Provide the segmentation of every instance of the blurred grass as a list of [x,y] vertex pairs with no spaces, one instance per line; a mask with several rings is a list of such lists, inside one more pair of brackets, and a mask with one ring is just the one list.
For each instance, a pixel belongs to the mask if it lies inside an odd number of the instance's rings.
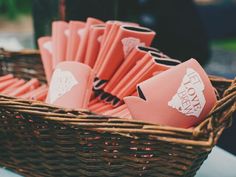
[[32,0],[0,0],[0,16],[8,18],[9,20],[13,20],[17,19],[18,16],[22,15],[29,14],[31,13],[32,5]]
[[212,46],[218,47],[223,49],[232,51],[236,51],[236,38],[230,38],[232,39],[228,39],[216,40],[212,42]]

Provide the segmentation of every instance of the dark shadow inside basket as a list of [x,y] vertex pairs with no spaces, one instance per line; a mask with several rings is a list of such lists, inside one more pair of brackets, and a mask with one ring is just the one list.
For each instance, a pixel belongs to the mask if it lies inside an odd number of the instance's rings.
[[142,51],[149,52],[147,51],[156,52],[161,52],[159,50],[154,48],[143,46],[138,46],[138,49]]
[[126,30],[139,32],[142,33],[148,33],[153,31],[147,28],[141,27],[136,26],[138,27],[134,26],[124,26],[126,25],[122,26],[122,28]]
[[141,99],[146,100],[145,96],[142,91],[140,87],[141,86],[137,86],[137,90],[138,94]]

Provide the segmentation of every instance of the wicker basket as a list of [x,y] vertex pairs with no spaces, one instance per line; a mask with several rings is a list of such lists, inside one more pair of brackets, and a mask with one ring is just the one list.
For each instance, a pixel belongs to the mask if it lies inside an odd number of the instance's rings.
[[[212,83],[219,92],[221,97],[210,114],[207,119],[194,129],[185,129],[154,125],[138,121],[96,115],[85,110],[76,111],[51,106],[40,102],[23,100],[0,95],[0,165],[15,171],[20,174],[31,177],[36,176],[50,176],[63,177],[67,176],[110,177],[118,177],[143,176],[152,177],[156,176],[161,177],[190,177],[194,176],[201,165],[208,155],[220,136],[223,130],[231,124],[231,119],[232,115],[235,110],[236,90],[236,85],[234,81],[222,78],[215,77],[211,77]],[[30,52],[30,51],[15,53],[4,52],[2,51],[0,55],[1,74],[11,73],[27,79],[36,76],[44,82],[44,75],[39,55],[36,51]]]

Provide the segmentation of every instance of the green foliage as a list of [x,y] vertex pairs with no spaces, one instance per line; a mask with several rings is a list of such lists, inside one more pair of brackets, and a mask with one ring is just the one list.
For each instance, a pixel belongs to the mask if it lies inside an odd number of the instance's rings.
[[25,14],[29,14],[31,11],[32,4],[32,0],[0,0],[0,16],[4,16],[8,18],[13,20],[17,18],[18,15]]
[[231,50],[236,51],[236,39],[234,38],[230,39],[225,39],[213,41],[213,46],[215,46],[226,49],[227,50]]

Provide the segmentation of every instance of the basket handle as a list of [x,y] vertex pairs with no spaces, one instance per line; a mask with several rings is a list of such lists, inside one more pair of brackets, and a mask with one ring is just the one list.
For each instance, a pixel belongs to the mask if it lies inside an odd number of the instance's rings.
[[236,108],[236,77],[232,82],[231,86],[228,87],[224,92],[223,97],[219,100],[217,102],[209,114],[207,119],[199,125],[194,129],[194,134],[196,135],[209,132],[217,132],[225,127],[229,127],[231,125],[232,121],[232,114],[235,112]]

